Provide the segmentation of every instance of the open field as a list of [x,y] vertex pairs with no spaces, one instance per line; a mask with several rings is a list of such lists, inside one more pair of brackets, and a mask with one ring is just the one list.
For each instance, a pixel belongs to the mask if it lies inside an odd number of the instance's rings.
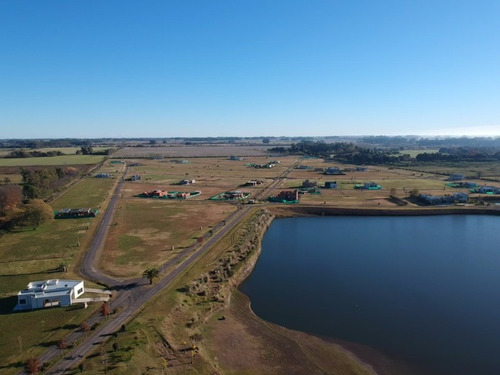
[[[68,263],[71,271],[71,266],[75,266],[74,259],[76,255],[82,251],[89,232],[92,232],[98,218],[62,219],[43,224],[35,230],[27,228],[9,233],[4,233],[0,240],[1,244],[0,251],[0,273],[4,282],[0,283],[0,295],[4,296],[9,293],[15,292],[25,287],[35,277],[43,279],[57,277],[67,277],[75,275],[64,275],[60,273],[52,273],[60,263]],[[107,195],[115,181],[109,180],[88,178],[81,181],[51,204],[53,209],[86,207],[101,208]]]
[[[162,161],[154,160],[137,161],[142,165],[129,167],[128,175],[139,174],[142,179],[138,181],[127,183],[124,191],[129,191],[131,196],[148,190],[157,189],[172,191],[191,191],[198,190],[202,191],[202,195],[192,199],[199,200],[205,200],[212,196],[225,191],[238,190],[251,192],[253,197],[272,181],[277,176],[284,172],[297,158],[289,157],[278,159],[281,163],[272,168],[262,168],[258,169],[244,166],[248,163],[264,164],[274,159],[263,157],[249,157],[242,161],[233,161],[226,158],[197,158],[189,159],[190,164],[177,164],[168,159]],[[264,181],[262,185],[252,187],[242,186],[245,182],[252,179]],[[195,184],[184,186],[178,184],[181,179],[195,179]],[[134,164],[134,160],[128,162]]]
[[428,164],[412,167],[411,169],[418,171],[448,175],[455,173],[462,173],[467,179],[472,179],[480,177],[483,178],[491,178],[500,181],[500,163],[496,162],[481,162],[459,163],[444,162],[433,165]]
[[[0,239],[0,329],[3,333],[0,342],[1,373],[11,374],[18,373],[22,367],[22,361],[31,356],[41,355],[49,346],[55,345],[63,337],[76,328],[99,308],[98,304],[92,305],[87,309],[82,309],[80,305],[67,308],[58,308],[19,313],[11,313],[17,301],[17,292],[25,287],[31,281],[59,278],[73,279],[78,278],[76,266],[77,260],[85,249],[94,232],[99,216],[95,218],[69,219],[56,220],[41,225],[35,230],[28,228],[18,231],[3,233]],[[91,207],[102,208],[115,180],[85,178],[51,203],[55,210],[65,207]],[[57,269],[62,262],[68,265],[68,273],[63,273]],[[91,283],[86,283],[88,287],[96,287]],[[24,327],[13,331],[12,327]]]
[[415,158],[418,154],[427,153],[427,154],[438,153],[439,151],[439,149],[407,149],[409,150],[404,150],[400,151],[400,154],[407,154],[411,156],[409,157]]
[[171,201],[155,199],[133,198],[124,198],[119,201],[119,208],[115,215],[115,225],[111,227],[100,262],[102,268],[115,277],[140,277],[144,269],[154,265],[162,264],[178,254],[180,250],[195,243],[199,237],[206,233],[215,225],[237,208],[233,206],[193,201]]
[[[298,348],[309,355],[303,358],[293,349],[302,363],[315,363],[326,368],[346,366],[346,374],[364,374],[366,370],[352,356],[348,361],[342,348],[310,336],[268,324],[253,315],[244,296],[234,293],[234,302],[202,323],[192,326],[189,319],[197,319],[211,308],[203,299],[187,300],[180,289],[211,269],[223,252],[234,247],[245,222],[240,222],[233,231],[215,246],[168,290],[157,297],[129,324],[127,333],[120,334],[119,345],[127,348],[110,355],[118,358],[120,363],[109,369],[111,374],[143,373],[149,365],[161,372],[165,341],[176,350],[168,374],[204,374],[215,369],[236,373],[249,361],[261,358],[253,371],[249,368],[247,374],[274,373],[276,362],[283,363],[283,372],[287,363],[299,363],[283,352],[283,347]],[[171,157],[159,160],[145,159],[127,159],[128,169],[127,176],[141,174],[141,180],[124,182],[115,215],[98,264],[107,274],[121,278],[139,277],[145,268],[161,266],[180,250],[189,246],[238,207],[239,202],[211,202],[209,198],[224,191],[239,190],[251,192],[251,198],[257,195],[297,161],[297,156],[273,157],[255,155],[232,161],[227,156],[182,158],[189,162],[184,164],[173,162]],[[303,194],[297,207],[312,205],[345,208],[381,208],[400,209],[397,201],[388,199],[392,188],[398,197],[407,197],[412,189],[418,189],[421,193],[442,194],[467,190],[445,188],[445,173],[465,173],[477,166],[445,167],[414,170],[368,166],[367,171],[351,171],[355,166],[326,162],[321,159],[303,159],[300,163],[312,169],[294,169],[273,191],[274,195],[284,188],[298,188],[306,178],[323,186],[326,181],[338,181],[338,189],[321,189],[319,195]],[[5,234],[0,240],[0,294],[5,306],[15,303],[12,296],[28,282],[36,279],[77,277],[75,267],[93,234],[102,211],[97,218],[58,220],[41,226],[37,229]],[[125,169],[125,164],[112,164],[107,160],[97,172],[112,173],[113,179],[84,178],[52,203],[52,208],[91,207],[101,209],[111,189]],[[135,198],[135,194],[155,189],[174,191],[201,191],[202,195],[186,200],[167,200]],[[0,320],[0,329],[8,330],[8,325],[23,325],[24,320],[33,316],[48,323],[50,319],[38,318],[56,310],[46,310],[33,313],[11,314],[7,308]],[[54,343],[56,338],[35,328],[23,342],[30,343],[30,353],[41,353],[46,341]],[[15,333],[7,333],[0,345],[9,345],[8,357],[0,357],[10,365],[27,357],[20,353]],[[58,308],[59,325],[79,324],[87,314]],[[203,356],[197,357],[192,365],[184,349],[193,342],[192,336],[199,329],[200,334],[195,340]],[[355,190],[353,184],[371,181],[380,184],[384,189],[375,191]],[[94,367],[85,371],[90,374],[103,373],[101,358],[97,355],[88,360]],[[326,176],[318,169],[330,167],[348,168],[344,175]],[[273,168],[251,168],[246,163],[263,164],[276,159],[281,162]],[[495,178],[500,177],[498,166],[481,164]],[[54,271],[61,262],[70,263],[68,274]],[[247,180],[261,180],[263,184],[250,187],[242,186]],[[54,319],[52,331],[61,336],[67,331],[55,328],[58,321]],[[193,185],[178,185],[181,179],[195,179]],[[399,369],[386,374],[413,374]],[[242,342],[230,338],[236,331]],[[112,353],[112,340],[105,344]],[[484,180],[468,179],[484,185]],[[263,203],[257,207],[280,205]],[[258,351],[258,347],[267,347],[268,351]],[[217,320],[222,314],[227,318],[223,321]],[[409,202],[405,209],[410,209],[414,206]]]
[[96,164],[103,160],[104,160],[105,156],[101,155],[61,155],[63,156],[45,157],[19,158],[0,158],[0,167],[5,166],[19,166],[23,167],[30,166],[55,166],[68,165],[91,164]]
[[[81,150],[81,147],[48,147],[46,148],[27,149],[27,151],[50,152],[54,151],[58,151],[66,155],[75,155],[77,151]],[[0,149],[0,157],[4,157],[9,154],[13,151],[18,151],[20,148],[9,148],[5,149]],[[111,147],[93,147],[93,152],[100,152],[110,148]]]
[[258,156],[267,154],[267,149],[274,146],[267,145],[257,146],[235,145],[230,144],[216,145],[182,145],[176,144],[174,145],[166,145],[163,147],[124,147],[113,154],[113,158],[143,158],[166,157],[192,158],[193,157],[220,157],[233,155],[242,156]]
[[4,174],[0,174],[0,184],[20,184],[22,181],[22,176],[18,173],[6,173]]

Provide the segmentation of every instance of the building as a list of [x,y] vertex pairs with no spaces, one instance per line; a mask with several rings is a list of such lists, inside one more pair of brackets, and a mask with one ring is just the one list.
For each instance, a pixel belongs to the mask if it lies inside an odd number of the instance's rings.
[[64,208],[54,213],[56,219],[71,218],[94,217],[98,214],[98,210],[97,209],[87,208]]
[[325,170],[324,174],[329,175],[341,175],[342,173],[339,168],[335,167],[330,167]]
[[268,199],[273,202],[298,202],[299,200],[299,190],[295,189],[293,190],[284,190],[279,192],[275,197],[272,196]]
[[447,180],[450,181],[457,181],[464,180],[464,178],[463,174],[451,174],[453,175],[449,176]]
[[479,189],[476,189],[476,192],[484,194],[500,194],[500,188],[495,186],[480,186]]
[[51,280],[30,282],[25,289],[20,291],[18,294],[18,302],[14,310],[15,311],[39,309],[43,308],[61,306],[70,306],[80,296],[84,293],[84,282],[81,280],[65,280],[53,279]]
[[448,205],[456,203],[465,203],[468,201],[469,197],[467,193],[459,192],[460,193],[455,193],[451,195],[445,195],[441,196],[422,194],[419,196],[419,200],[424,203],[430,205]]
[[255,186],[263,184],[264,181],[260,180],[251,180],[247,181],[244,185],[245,186]]
[[227,191],[229,192],[224,192],[224,199],[241,199],[245,198],[245,193],[244,193],[241,191]]
[[444,185],[454,188],[465,188],[470,189],[478,187],[478,184],[473,182],[469,182],[459,181],[460,182],[451,183],[447,183]]
[[333,188],[337,188],[337,182],[335,181],[329,181],[325,182],[325,188],[329,189]]
[[382,187],[374,182],[367,182],[363,184],[357,184],[353,187],[356,189],[376,190],[378,190],[382,189]]
[[302,184],[302,188],[308,188],[315,187],[317,186],[317,182],[315,182],[311,181],[307,179],[305,180],[304,180]]

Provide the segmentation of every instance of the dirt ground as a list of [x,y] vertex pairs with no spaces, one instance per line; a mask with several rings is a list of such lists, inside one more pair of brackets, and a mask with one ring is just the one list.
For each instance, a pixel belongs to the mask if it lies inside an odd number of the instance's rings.
[[312,335],[292,330],[264,321],[256,316],[250,309],[250,302],[244,294],[236,290],[232,296],[231,302],[227,309],[216,315],[208,323],[204,346],[219,370],[225,374],[318,374],[353,375],[363,374],[394,375],[424,375],[404,364],[391,359],[373,349],[355,344],[327,341]]

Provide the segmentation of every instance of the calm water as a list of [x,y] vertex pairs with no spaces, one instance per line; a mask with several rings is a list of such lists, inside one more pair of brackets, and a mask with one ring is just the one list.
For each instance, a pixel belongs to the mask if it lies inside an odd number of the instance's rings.
[[369,345],[386,353],[441,374],[466,375],[500,375],[500,216],[466,216],[394,217],[328,217],[283,219],[275,220],[263,239],[263,251],[254,271],[240,289],[251,298],[252,308],[256,314],[265,319],[293,329]]

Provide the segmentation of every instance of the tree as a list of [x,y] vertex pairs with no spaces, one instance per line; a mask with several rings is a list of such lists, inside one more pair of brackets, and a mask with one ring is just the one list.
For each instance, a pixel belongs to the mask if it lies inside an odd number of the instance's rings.
[[103,316],[107,318],[110,315],[111,311],[109,306],[105,301],[101,306],[101,312]]
[[22,200],[22,191],[19,185],[6,185],[4,186],[0,186],[0,214],[5,214],[9,210],[21,204]]
[[153,279],[159,277],[159,270],[156,268],[149,268],[145,270],[142,275],[143,277],[149,280],[150,284],[150,286],[153,282]]
[[54,214],[52,208],[42,200],[38,199],[33,199],[24,206],[23,221],[25,225],[33,225],[34,229],[43,223],[53,220]]
[[57,345],[58,348],[61,352],[61,356],[63,353],[63,352],[68,346],[65,340],[65,338],[62,338]]
[[80,327],[81,329],[84,333],[85,337],[86,337],[88,333],[91,329],[91,327],[88,322],[85,321],[81,323]]
[[93,149],[91,145],[86,145],[88,146],[83,146],[81,147],[81,151],[83,155],[89,155],[93,153]]
[[28,359],[25,364],[25,369],[28,374],[37,374],[40,372],[41,368],[41,364],[40,360],[36,357],[32,357]]
[[263,138],[262,141],[262,143],[267,144],[269,144],[270,143],[270,139],[268,138]]

